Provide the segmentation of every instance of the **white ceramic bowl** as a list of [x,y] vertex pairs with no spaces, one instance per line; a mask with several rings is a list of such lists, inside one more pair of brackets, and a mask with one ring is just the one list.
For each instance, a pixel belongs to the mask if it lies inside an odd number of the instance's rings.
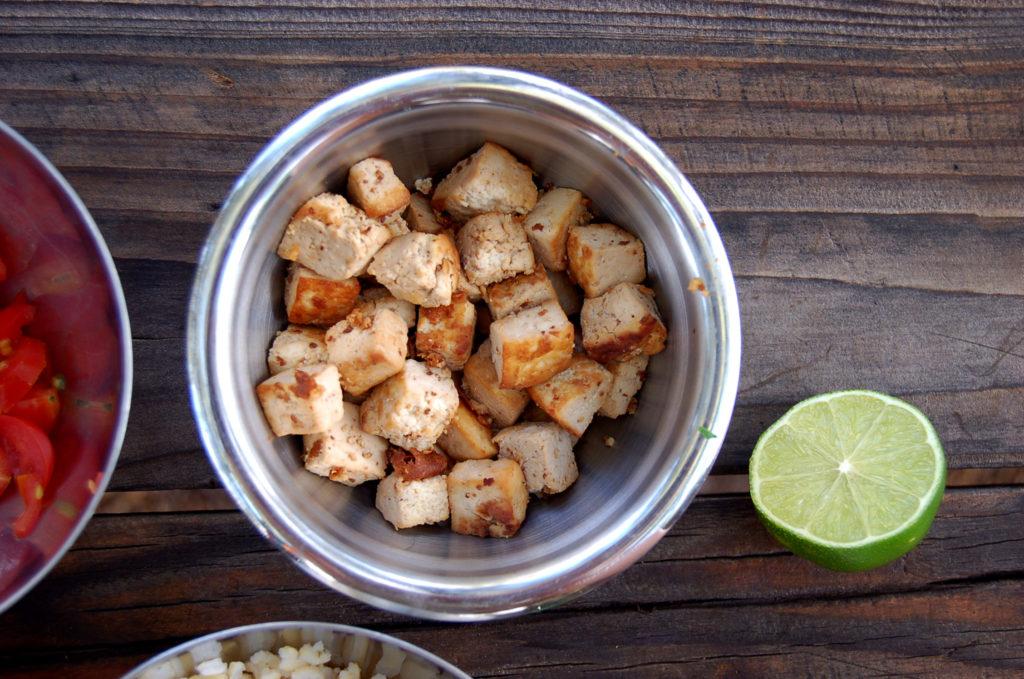
[[[378,79],[338,94],[307,112],[275,138],[237,181],[213,227],[199,263],[188,323],[188,361],[193,406],[204,445],[223,483],[257,527],[315,578],[349,595],[385,609],[439,619],[472,620],[522,612],[562,602],[627,567],[645,553],[673,524],[701,486],[715,459],[734,407],[740,364],[740,318],[729,262],[711,217],[688,182],[659,148],[625,119],[597,101],[560,83],[520,72],[466,67],[413,70]],[[446,170],[486,140],[502,144],[537,171],[540,183],[574,187],[591,197],[605,218],[639,235],[647,247],[649,278],[669,329],[668,350],[652,358],[636,415],[612,420],[598,419],[576,448],[581,477],[567,493],[531,504],[522,530],[511,540],[466,538],[438,526],[397,532],[374,511],[372,487],[349,489],[303,471],[297,438],[273,440],[253,390],[267,374],[266,353],[274,333],[285,325],[281,298],[284,265],[274,252],[291,214],[309,197],[328,188],[341,189],[349,165],[371,154],[389,159],[405,183]],[[702,278],[707,294],[688,289],[693,278]]]

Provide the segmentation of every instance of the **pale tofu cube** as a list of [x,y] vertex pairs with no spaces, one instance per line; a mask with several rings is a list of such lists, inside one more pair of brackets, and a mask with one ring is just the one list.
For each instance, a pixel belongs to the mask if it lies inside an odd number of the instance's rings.
[[536,306],[548,301],[558,299],[555,289],[547,274],[547,270],[542,266],[537,266],[532,272],[524,273],[488,286],[485,292],[485,299],[493,319],[499,319],[511,313],[517,312],[532,306]]
[[408,480],[404,479],[397,474],[392,473],[379,482],[377,487],[375,503],[377,508],[386,520],[399,530],[416,526],[439,523],[449,519],[449,502],[446,476],[440,475],[424,479]]
[[370,317],[357,308],[344,319],[326,331],[325,338],[330,362],[337,366],[342,387],[348,393],[358,396],[390,377],[404,369],[408,348],[408,329],[404,321],[395,312],[385,308]]
[[574,437],[557,423],[537,423],[531,422],[518,424],[501,430],[492,438],[499,451],[499,457],[515,460],[521,467],[530,493],[543,497],[563,492],[577,480],[579,473],[573,449]]
[[437,307],[420,307],[415,336],[415,347],[417,356],[431,364],[442,364],[454,371],[461,371],[472,353],[476,324],[476,308],[463,292],[456,292],[453,296],[451,304]]
[[511,215],[489,212],[470,219],[456,234],[456,243],[463,269],[470,282],[478,286],[486,286],[532,270],[535,265],[534,255],[521,225]]
[[307,470],[348,486],[355,486],[371,480],[378,480],[384,477],[387,466],[387,442],[383,439],[363,431],[360,425],[358,405],[346,401],[343,405],[343,418],[325,431],[303,435],[304,465]]
[[569,273],[580,286],[587,297],[597,297],[621,282],[642,283],[646,278],[646,263],[643,243],[636,237],[615,225],[604,223],[570,227],[567,243]]
[[612,374],[599,363],[581,354],[576,354],[569,367],[545,382],[528,389],[529,394],[535,403],[551,416],[553,420],[577,438],[581,437],[606,399],[613,382]]
[[347,184],[348,197],[370,217],[375,218],[390,214],[403,209],[410,203],[410,191],[396,175],[390,162],[380,158],[370,157],[355,163],[349,170]]
[[419,232],[411,232],[393,240],[383,247],[374,257],[368,268],[368,273],[373,276],[395,296],[415,304],[430,307],[451,304],[452,293],[457,289],[459,258],[454,246],[449,238],[441,233],[436,235]]
[[583,346],[589,356],[602,363],[619,360],[635,353],[653,355],[664,350],[667,336],[667,329],[662,321],[655,302],[653,291],[643,286],[625,282],[617,285],[601,296],[584,300],[580,316]]
[[326,277],[338,280],[343,280],[361,273],[374,255],[391,237],[389,230],[349,203],[340,194],[322,193],[307,201],[293,216],[278,247],[278,255],[289,261],[296,261]]
[[439,233],[444,227],[436,216],[428,198],[422,194],[417,192],[411,195],[409,204],[404,214],[406,222],[411,230],[434,234]]
[[285,284],[285,307],[289,323],[304,325],[316,325],[324,328],[329,327],[344,318],[354,307],[360,291],[360,283],[354,276],[343,280],[336,280],[322,276],[311,269],[296,262],[290,265]]
[[370,395],[361,405],[361,423],[364,430],[385,438],[395,445],[407,449],[426,450],[432,447],[443,432],[457,409],[459,400],[458,393],[450,372],[447,368],[430,366],[417,360],[407,359],[403,370],[374,388]]
[[578,313],[582,307],[583,295],[581,290],[571,279],[566,271],[550,271],[549,269],[548,274],[549,280],[553,287],[560,304],[567,315],[571,316]]
[[496,427],[501,428],[509,426],[517,420],[530,400],[528,392],[518,389],[504,389],[499,386],[498,378],[491,355],[491,342],[485,339],[467,362],[464,368],[462,378],[462,387],[472,404],[490,417]]
[[392,239],[410,232],[411,230],[408,224],[400,212],[396,212],[377,218],[380,223],[387,228],[391,235]]
[[272,375],[294,367],[325,363],[329,362],[325,338],[325,332],[322,328],[311,326],[303,326],[291,324],[284,330],[279,331],[275,336],[269,351],[267,360],[269,371]]
[[433,194],[431,203],[434,208],[446,212],[459,221],[464,221],[474,216],[488,212],[497,212],[524,215],[534,208],[538,198],[538,191],[534,182],[531,168],[520,162],[505,148],[487,141],[482,147],[470,156],[460,161],[438,185]]
[[553,299],[540,305],[528,308],[493,321],[490,326],[491,355],[500,387],[506,389],[521,389],[538,384],[552,377],[569,366],[573,356],[575,329],[556,300]]
[[525,477],[519,464],[513,460],[503,458],[492,460],[467,460],[456,463],[447,477],[447,484],[452,531],[460,534],[484,537],[511,537],[518,531],[524,520],[529,497]]
[[490,425],[477,413],[470,406],[465,399],[460,398],[458,407],[452,419],[437,442],[438,446],[443,449],[448,456],[458,461],[469,459],[483,459],[495,457],[499,451],[492,440],[492,431]]
[[553,271],[563,271],[567,268],[566,244],[570,227],[586,223],[590,218],[585,199],[581,192],[570,188],[553,188],[540,196],[535,207],[523,220],[524,230],[537,258],[544,266]]
[[648,354],[640,353],[625,358],[620,361],[614,361],[604,364],[606,369],[612,374],[613,381],[607,396],[598,411],[599,415],[611,418],[615,418],[635,412],[637,402],[635,397],[642,386],[645,379],[649,358]]
[[399,315],[410,329],[416,325],[417,319],[417,309],[416,305],[408,301],[396,297],[383,287],[372,287],[363,289],[357,301],[357,308],[366,316],[372,316],[382,309],[389,309]]
[[343,417],[343,396],[336,366],[329,364],[313,364],[289,369],[275,374],[258,385],[256,391],[268,423],[276,436],[313,433],[327,430]]

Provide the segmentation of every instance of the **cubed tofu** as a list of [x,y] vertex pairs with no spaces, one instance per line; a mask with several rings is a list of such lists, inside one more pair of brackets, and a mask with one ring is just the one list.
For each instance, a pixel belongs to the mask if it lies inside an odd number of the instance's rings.
[[354,277],[338,280],[325,277],[294,261],[289,267],[285,285],[285,307],[289,323],[304,325],[315,325],[325,328],[329,327],[344,318],[354,307],[360,291],[360,282]]
[[649,356],[643,353],[639,353],[625,358],[620,361],[614,361],[604,364],[606,369],[612,374],[613,381],[607,396],[598,411],[599,415],[611,418],[615,418],[635,412],[637,402],[635,397],[642,386],[645,379]]
[[376,314],[378,310],[386,308],[400,315],[409,330],[417,324],[417,309],[416,305],[408,301],[396,297],[383,287],[364,287],[357,300],[357,307],[364,315],[369,316]]
[[420,307],[415,336],[416,355],[430,364],[442,364],[454,371],[461,371],[472,353],[476,324],[476,306],[468,300],[465,292],[456,292],[453,296],[451,304],[437,307]]
[[452,419],[437,442],[438,446],[443,449],[448,456],[455,460],[478,459],[483,459],[495,457],[499,451],[492,440],[492,430],[489,424],[478,414],[473,410],[465,399],[460,397],[459,405]]
[[292,324],[277,333],[268,352],[268,367],[271,375],[299,366],[305,366],[329,362],[324,329],[313,326],[302,326]]
[[667,330],[659,314],[652,289],[624,281],[602,295],[584,300],[580,316],[583,346],[589,356],[602,363],[619,360],[635,353],[654,355],[664,350],[667,336]]
[[390,214],[403,209],[410,203],[410,191],[396,175],[390,162],[381,158],[371,157],[355,163],[349,170],[347,184],[348,197],[370,217],[375,218]]
[[384,216],[376,218],[379,223],[386,227],[391,235],[392,239],[410,232],[411,230],[408,224],[404,218],[401,212],[395,212]]
[[395,296],[418,305],[432,307],[450,304],[452,295],[458,285],[458,255],[450,239],[442,234],[430,234],[419,232],[411,232],[393,240],[383,247],[374,257],[368,268],[368,273],[373,276]]
[[493,424],[499,428],[507,427],[516,421],[530,400],[528,392],[518,389],[504,389],[500,387],[491,354],[491,345],[489,340],[485,340],[467,362],[464,368],[462,378],[462,387],[474,408],[481,410],[492,419]]
[[378,480],[384,477],[387,466],[387,442],[383,439],[363,431],[360,425],[358,405],[346,401],[343,405],[343,418],[325,431],[303,435],[304,465],[307,470],[348,486],[355,486],[371,480]]
[[408,348],[408,330],[403,320],[390,309],[383,308],[370,316],[366,315],[358,308],[325,332],[329,361],[337,366],[342,387],[348,393],[358,396],[404,369]]
[[557,300],[557,295],[554,287],[548,276],[547,271],[543,266],[536,266],[532,272],[524,273],[488,286],[485,292],[485,299],[493,319],[499,319],[511,313],[517,312],[532,306],[536,306],[551,300]]
[[478,286],[486,286],[532,270],[535,265],[534,255],[521,225],[511,215],[489,212],[470,219],[456,234],[456,242],[463,269],[470,282]]
[[467,460],[456,463],[447,477],[447,486],[452,530],[460,534],[484,537],[511,537],[518,531],[524,521],[529,495],[524,475],[519,464],[513,460],[505,458],[493,460]]
[[430,366],[425,363],[410,359],[405,362],[404,369],[373,389],[369,396],[361,405],[361,423],[364,430],[385,438],[395,445],[407,449],[426,450],[434,446],[456,411],[460,399],[450,372],[447,368]]
[[541,423],[530,422],[518,424],[501,430],[492,438],[499,451],[499,457],[515,460],[521,466],[529,493],[544,497],[562,492],[568,488],[577,480],[579,473],[573,449],[574,440],[572,435],[555,422]]
[[361,210],[351,205],[340,194],[322,193],[307,201],[293,216],[278,247],[277,254],[288,261],[296,261],[326,277],[338,280],[343,280],[360,274],[374,255],[391,237],[389,230],[377,221],[366,216]]
[[569,367],[545,382],[528,389],[529,394],[535,403],[551,416],[553,420],[577,438],[581,437],[606,399],[613,382],[612,374],[599,363],[581,354],[576,354]]
[[587,297],[597,297],[621,282],[642,283],[646,278],[646,263],[643,243],[633,235],[613,224],[603,223],[570,227],[567,243],[569,273],[580,286]]
[[567,315],[571,316],[578,313],[582,308],[583,295],[581,290],[570,278],[566,271],[552,271],[548,270],[548,275],[560,304]]
[[491,321],[489,337],[492,358],[500,387],[506,389],[521,389],[538,384],[552,377],[569,366],[573,356],[575,331],[573,326],[555,299]]
[[258,385],[256,391],[268,423],[276,436],[313,433],[326,430],[341,420],[343,413],[343,398],[337,367],[331,364],[313,364],[289,369],[275,374]]
[[404,213],[405,220],[411,230],[434,234],[440,232],[444,227],[436,216],[428,198],[422,194],[417,192],[411,195],[409,204]]
[[431,202],[435,209],[445,211],[458,221],[464,221],[474,216],[488,212],[497,212],[524,215],[535,207],[538,197],[538,191],[534,182],[532,169],[520,162],[505,148],[487,141],[482,147],[470,156],[460,161],[438,185],[434,191]]
[[524,230],[537,258],[544,266],[553,271],[563,271],[567,268],[566,243],[570,227],[586,223],[590,217],[583,194],[575,189],[567,188],[553,188],[540,196],[534,208],[523,221]]
[[375,505],[386,520],[399,530],[416,526],[439,523],[449,519],[449,502],[446,476],[441,475],[423,479],[407,480],[393,473],[380,481],[377,487]]

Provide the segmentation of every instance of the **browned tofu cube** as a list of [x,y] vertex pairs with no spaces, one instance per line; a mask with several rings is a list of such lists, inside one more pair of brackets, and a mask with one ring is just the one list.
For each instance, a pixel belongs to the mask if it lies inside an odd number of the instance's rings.
[[357,300],[357,308],[366,316],[373,316],[380,309],[387,308],[399,315],[410,329],[416,325],[417,319],[417,307],[413,303],[396,297],[383,287],[364,287]]
[[420,307],[415,337],[415,345],[417,356],[429,363],[446,365],[450,370],[458,371],[463,369],[472,352],[476,323],[476,308],[463,292],[457,292],[453,295],[452,304],[435,307]]
[[569,188],[554,188],[541,195],[534,208],[523,221],[524,230],[537,258],[544,266],[553,271],[563,271],[567,267],[566,244],[570,227],[586,223],[590,218],[583,195],[577,190]]
[[531,169],[520,162],[504,148],[487,141],[482,147],[470,156],[460,161],[438,185],[434,191],[431,202],[434,208],[446,212],[459,221],[464,221],[474,216],[488,212],[513,213],[523,215],[533,209],[537,201],[538,193]]
[[483,459],[495,457],[498,451],[492,440],[492,431],[489,424],[469,406],[465,399],[460,398],[459,406],[444,432],[438,440],[437,445],[443,449],[448,456],[456,460],[477,459]]
[[329,360],[337,366],[342,387],[348,393],[358,396],[404,369],[408,346],[408,330],[403,320],[390,309],[382,309],[372,316],[365,316],[360,309],[356,309],[347,317],[327,330],[325,336]]
[[599,297],[589,298],[584,301],[580,317],[583,346],[589,356],[602,363],[620,360],[634,353],[655,354],[664,350],[667,336],[667,329],[662,321],[655,302],[653,291],[643,286],[625,282],[617,285]]
[[521,389],[541,383],[566,368],[573,358],[575,329],[556,300],[551,300],[540,305],[528,308],[493,321],[490,326],[491,353],[500,387],[506,389]]
[[409,204],[404,214],[407,224],[411,230],[434,234],[440,232],[444,227],[436,216],[428,198],[420,193],[412,193]]
[[518,531],[524,520],[529,497],[525,479],[520,465],[511,459],[467,460],[456,463],[447,478],[447,483],[452,531],[460,534],[484,537],[511,537]]
[[469,281],[478,286],[486,286],[532,270],[535,265],[534,255],[521,225],[509,215],[493,212],[489,212],[470,219],[456,234],[456,244],[464,271]]
[[613,377],[613,383],[606,398],[599,409],[598,414],[610,418],[614,418],[635,412],[637,402],[635,397],[641,388],[646,376],[646,370],[649,360],[649,356],[643,352],[626,357],[620,361],[614,361],[604,364]]
[[354,307],[360,291],[360,284],[357,278],[353,277],[341,280],[327,278],[298,263],[292,263],[287,274],[285,286],[285,306],[288,319],[290,323],[301,325],[316,325],[324,328],[329,327],[344,318]]
[[343,417],[343,396],[336,367],[328,363],[292,368],[275,374],[258,385],[256,391],[267,420],[275,435],[308,434],[327,430]]
[[472,405],[490,416],[495,426],[501,428],[513,424],[518,418],[531,399],[525,390],[500,388],[492,357],[490,340],[485,340],[465,364],[462,379],[462,386]]
[[433,447],[456,411],[459,400],[457,389],[447,368],[431,366],[409,358],[401,372],[391,377],[373,389],[369,396],[361,405],[361,425],[365,431],[385,438],[395,445],[406,449],[423,451]]
[[277,333],[268,352],[268,365],[269,371],[272,375],[297,366],[319,364],[329,362],[325,338],[325,331],[321,328],[313,326],[291,325]]
[[646,278],[646,263],[643,243],[636,237],[615,225],[604,223],[569,228],[567,244],[568,263],[570,275],[582,288],[587,297],[599,296],[621,282],[642,283]]
[[368,267],[368,273],[373,276],[395,296],[418,305],[432,307],[450,304],[452,295],[457,288],[459,257],[450,239],[442,234],[430,234],[419,232],[411,232],[393,240],[379,250]]
[[556,423],[537,423],[531,422],[514,425],[498,432],[493,439],[499,450],[499,457],[512,459],[520,464],[530,493],[544,497],[562,492],[571,486],[579,476],[578,468],[573,450],[574,440],[572,435]]
[[347,202],[344,197],[336,194],[322,193],[307,201],[293,216],[278,247],[278,255],[287,260],[298,262],[323,276],[337,280],[343,280],[361,274],[374,255],[391,237],[389,230],[384,226]]
[[566,271],[548,271],[548,276],[560,304],[567,315],[572,316],[580,311],[582,306],[583,296],[581,289],[572,281]]
[[410,191],[396,175],[390,161],[372,157],[357,162],[349,170],[347,185],[349,199],[360,207],[371,218],[381,217],[403,209],[410,203]]
[[359,407],[346,401],[343,405],[343,418],[325,431],[303,435],[304,465],[307,470],[348,486],[356,486],[368,481],[382,479],[386,473],[388,444],[384,439],[365,432],[360,428]]
[[558,298],[554,287],[549,279],[546,269],[542,266],[537,266],[532,272],[524,273],[486,287],[485,298],[493,319],[499,319],[511,313],[517,312],[529,307],[538,305]]
[[606,398],[613,382],[612,374],[597,362],[581,354],[576,354],[569,367],[545,382],[528,389],[529,394],[535,403],[550,415],[552,419],[574,436],[581,437]]
[[404,479],[400,475],[393,473],[383,479],[377,486],[375,505],[387,521],[399,530],[415,526],[443,522],[449,518],[449,503],[446,476],[440,475],[422,479]]

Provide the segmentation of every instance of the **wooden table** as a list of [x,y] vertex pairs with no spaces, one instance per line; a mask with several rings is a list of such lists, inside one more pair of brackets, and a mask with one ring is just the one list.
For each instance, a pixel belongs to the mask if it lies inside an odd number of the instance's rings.
[[[7,677],[115,677],[164,648],[217,629],[275,619],[333,620],[389,632],[445,657],[477,677],[659,676],[1022,676],[1024,661],[1024,9],[1020,1],[940,3],[636,3],[602,2],[542,3],[412,2],[400,10],[380,9],[384,3],[221,2],[194,8],[178,3],[29,2],[0,4],[0,117],[37,145],[69,179],[95,217],[116,259],[130,310],[135,358],[135,394],[123,453],[101,510],[54,572],[0,619],[0,675]],[[483,63],[532,71],[567,82],[616,108],[660,143],[703,195],[732,257],[744,320],[744,355],[738,405],[713,478],[675,527],[643,560],[595,591],[552,611],[504,621],[467,625],[432,623],[378,611],[320,586],[260,537],[224,494],[199,444],[185,389],[184,314],[197,255],[229,186],[262,146],[296,115],[340,89],[408,66]],[[936,424],[949,457],[949,486],[928,539],[902,560],[860,575],[831,573],[794,557],[767,536],[754,514],[742,475],[756,436],[791,404],[815,392],[864,386],[901,396],[922,408]]]

